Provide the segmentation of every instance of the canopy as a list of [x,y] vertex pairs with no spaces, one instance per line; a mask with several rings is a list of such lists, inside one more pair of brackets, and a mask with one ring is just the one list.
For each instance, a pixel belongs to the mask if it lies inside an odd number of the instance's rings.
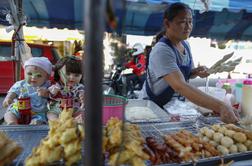
[[[209,6],[209,12],[200,13],[204,8],[204,4],[199,0],[129,0],[123,3],[125,1],[114,0],[112,5],[117,17],[118,23],[117,29],[115,31],[120,34],[122,33],[126,34],[141,35],[153,35],[160,31],[162,26],[162,14],[169,3],[178,2],[183,2],[188,4],[194,11],[194,29],[191,36],[198,37],[206,37],[226,40],[224,39],[252,40],[252,0],[212,0]],[[84,0],[23,0],[23,6],[24,12],[28,19],[28,26],[31,26],[55,28],[83,29],[84,7]],[[5,20],[5,12],[9,9],[8,0],[0,0],[0,24],[7,25],[9,24]],[[111,31],[108,27],[106,31]]]

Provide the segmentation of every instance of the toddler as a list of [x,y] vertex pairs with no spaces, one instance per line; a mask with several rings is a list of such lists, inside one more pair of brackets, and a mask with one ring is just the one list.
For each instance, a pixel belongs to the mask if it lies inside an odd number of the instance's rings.
[[48,91],[47,89],[50,85],[50,81],[48,81],[52,70],[52,64],[47,58],[43,57],[32,57],[25,62],[24,67],[25,75],[25,79],[17,82],[11,87],[6,96],[3,102],[3,107],[7,108],[7,111],[4,116],[5,122],[8,124],[18,124],[18,119],[20,119],[20,114],[18,110],[18,103],[17,99],[23,95],[30,98],[30,103],[32,115],[30,124],[42,124],[47,122],[46,117],[47,107],[47,103]]
[[54,69],[55,71],[54,76],[54,80],[57,82],[49,88],[49,93],[50,101],[48,105],[49,109],[49,111],[47,115],[48,120],[52,120],[57,119],[62,110],[66,107],[67,108],[73,108],[74,111],[73,116],[75,120],[79,123],[82,123],[82,113],[84,109],[84,86],[81,82],[82,78],[82,67],[81,60],[73,56],[68,56],[59,60],[56,64]]

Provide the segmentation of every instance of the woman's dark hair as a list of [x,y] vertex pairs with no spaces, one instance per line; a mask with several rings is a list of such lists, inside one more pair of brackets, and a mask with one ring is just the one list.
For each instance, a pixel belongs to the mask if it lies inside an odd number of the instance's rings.
[[158,32],[155,37],[156,43],[165,35],[165,30],[161,30],[163,31]]
[[67,56],[62,58],[55,64],[54,69],[55,73],[54,74],[54,79],[55,81],[59,81],[60,79],[59,71],[64,65],[66,68],[66,72],[69,73],[82,74],[82,64],[81,60],[73,56]]
[[164,19],[167,19],[168,21],[172,21],[174,18],[175,17],[182,11],[188,10],[191,11],[193,10],[186,4],[179,2],[171,4],[165,11],[164,14]]

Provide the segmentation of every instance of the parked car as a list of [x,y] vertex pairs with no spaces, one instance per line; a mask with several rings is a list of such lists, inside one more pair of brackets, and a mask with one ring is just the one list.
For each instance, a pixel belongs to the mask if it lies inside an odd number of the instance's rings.
[[[14,83],[16,62],[10,57],[12,56],[11,49],[11,42],[0,42],[0,94],[5,94]],[[48,58],[52,63],[53,64],[55,64],[60,57],[60,55],[56,47],[50,45],[40,44],[28,44],[31,49],[32,55],[34,57],[39,57],[43,56]],[[24,71],[22,67],[21,72],[21,79],[25,78],[24,77]]]

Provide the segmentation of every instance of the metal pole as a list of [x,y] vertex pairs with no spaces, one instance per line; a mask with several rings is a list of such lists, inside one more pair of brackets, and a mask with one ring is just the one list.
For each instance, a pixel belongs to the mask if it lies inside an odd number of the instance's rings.
[[[22,42],[20,41],[16,41],[15,44],[16,47],[15,48],[16,65],[15,72],[15,82],[19,81],[20,79],[21,81],[21,54],[20,49],[16,46]],[[21,20],[23,20],[24,15],[23,13],[22,0],[16,0],[17,12],[18,12],[17,14],[19,26],[21,24]],[[22,26],[18,32],[17,31],[19,38],[20,39],[24,39],[23,32],[23,28]]]
[[[16,30],[18,30],[17,35],[19,36],[18,38],[14,37],[17,39],[23,39],[23,27],[17,28],[20,26],[21,22],[23,19],[24,15],[22,5],[22,0],[9,0],[10,7],[12,16],[13,16],[13,21],[14,21],[13,25],[14,25]],[[14,58],[15,64],[15,69],[14,67],[15,73],[14,80],[15,82],[20,80],[21,78],[21,57],[19,48],[17,47],[20,42],[21,41],[15,41],[15,56],[14,54],[15,60]]]
[[105,0],[85,0],[84,9],[85,13],[84,17],[85,25],[85,60],[83,69],[84,69],[85,95],[85,143],[84,147],[85,151],[85,165],[90,166],[103,166],[102,155],[102,95],[103,93],[102,88],[103,66],[103,42],[104,28]]

